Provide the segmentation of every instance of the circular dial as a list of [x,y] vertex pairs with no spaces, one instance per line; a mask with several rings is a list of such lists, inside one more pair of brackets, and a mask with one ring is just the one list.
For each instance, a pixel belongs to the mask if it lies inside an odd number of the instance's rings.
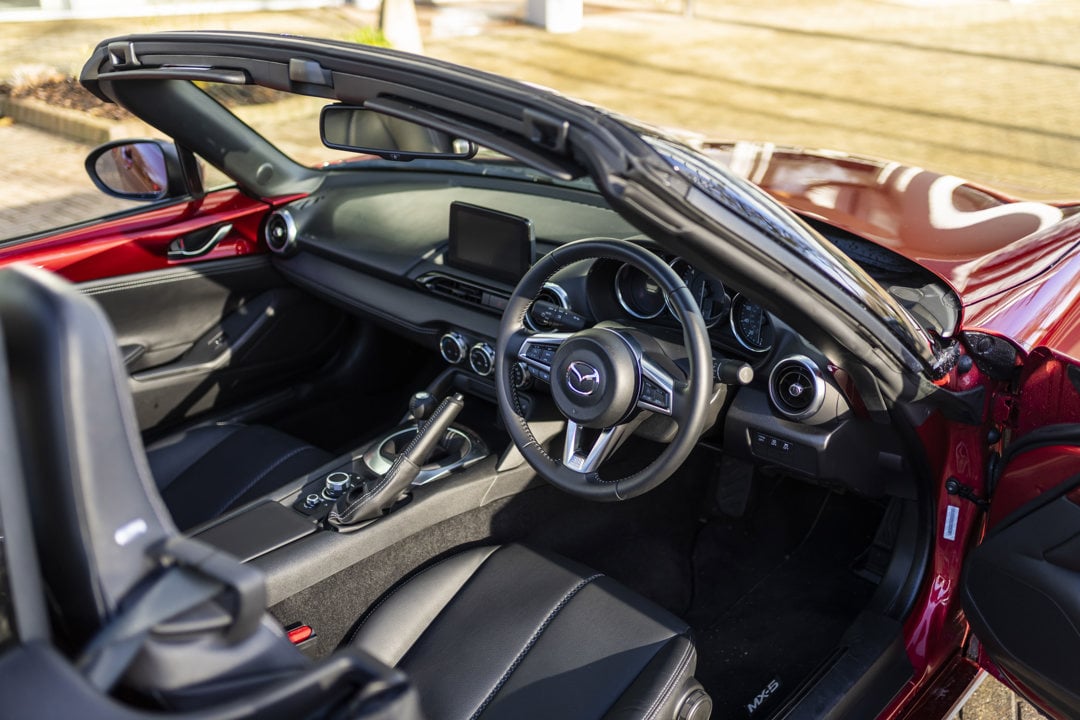
[[774,330],[768,313],[760,306],[741,295],[736,295],[732,302],[730,315],[732,331],[735,337],[743,346],[752,351],[761,352],[768,350],[772,346],[774,338]]
[[441,336],[439,343],[439,349],[442,356],[449,364],[459,364],[465,357],[467,346],[464,337],[455,332],[448,332]]
[[469,352],[469,364],[473,371],[482,376],[487,376],[491,374],[494,368],[494,363],[495,357],[494,350],[486,343],[481,342],[473,345]]
[[[712,327],[727,315],[731,303],[723,284],[718,280],[696,269],[683,259],[678,258],[669,263],[683,281],[693,296],[701,312],[706,327]],[[675,313],[669,308],[669,312]]]
[[623,264],[615,275],[615,289],[618,300],[623,309],[635,318],[642,319],[651,319],[656,317],[664,310],[666,303],[664,292],[656,282],[644,272],[629,264]]

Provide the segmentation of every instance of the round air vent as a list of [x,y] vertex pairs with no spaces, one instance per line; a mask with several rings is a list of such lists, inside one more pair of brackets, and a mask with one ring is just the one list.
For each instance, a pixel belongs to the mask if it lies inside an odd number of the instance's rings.
[[[538,301],[544,301],[558,306],[569,311],[570,307],[569,299],[566,292],[558,285],[550,282],[544,284],[536,299]],[[550,323],[546,323],[534,317],[533,308],[531,304],[529,309],[526,313],[524,320],[527,327],[535,332],[546,331],[552,329]]]
[[285,210],[278,210],[269,216],[264,227],[264,238],[269,249],[273,252],[280,255],[291,255],[296,249],[296,226],[290,213]]
[[785,358],[775,365],[769,376],[769,394],[773,404],[777,411],[792,420],[803,420],[815,414],[821,407],[825,393],[825,384],[820,369],[811,359],[801,355]]

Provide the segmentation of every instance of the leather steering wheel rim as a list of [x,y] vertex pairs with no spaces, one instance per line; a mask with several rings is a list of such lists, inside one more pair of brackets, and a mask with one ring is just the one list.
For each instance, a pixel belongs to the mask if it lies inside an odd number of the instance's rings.
[[[657,487],[681,466],[695,446],[703,429],[712,387],[712,352],[707,330],[697,304],[688,288],[670,266],[648,249],[624,240],[600,238],[575,241],[559,247],[533,265],[516,287],[503,314],[497,343],[495,380],[499,407],[512,440],[527,462],[546,481],[570,493],[593,500],[610,501],[629,499]],[[681,322],[690,371],[683,377],[675,378],[670,393],[670,414],[679,424],[675,436],[654,461],[633,475],[614,480],[600,479],[598,469],[576,470],[546,452],[534,436],[523,415],[518,394],[511,377],[513,366],[521,359],[520,350],[537,339],[554,335],[530,333],[524,324],[525,314],[548,280],[558,271],[574,262],[602,258],[628,263],[650,276],[662,289],[669,305]],[[639,375],[633,410],[634,415],[648,410],[638,410],[641,389],[648,382]],[[641,366],[649,366],[657,379],[651,363],[639,357],[638,373],[649,373]],[[612,433],[630,425],[625,419],[610,429]],[[576,423],[560,408],[567,421],[568,433]],[[552,384],[559,382],[552,363],[550,378]],[[567,334],[566,342],[589,331]]]

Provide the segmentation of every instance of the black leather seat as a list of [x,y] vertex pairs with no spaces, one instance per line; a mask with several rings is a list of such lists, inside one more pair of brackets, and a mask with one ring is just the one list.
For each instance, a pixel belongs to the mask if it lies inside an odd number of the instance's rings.
[[350,642],[406,673],[417,687],[425,716],[431,720],[499,719],[656,718],[707,718],[712,704],[693,677],[697,657],[687,624],[607,577],[571,561],[516,545],[472,549],[436,564],[393,590],[357,625]]
[[329,453],[286,434],[265,426],[230,424],[199,427],[163,439],[145,448],[155,482],[177,526],[182,530],[186,530],[263,495],[333,459]]
[[52,625],[67,658],[81,657],[78,676],[70,664],[49,683],[47,697],[25,692],[25,682],[6,689],[5,701],[41,709],[41,716],[152,717],[115,700],[107,691],[117,685],[167,710],[204,710],[199,717],[311,717],[350,696],[350,718],[415,718],[415,694],[403,675],[369,658],[364,649],[410,674],[428,718],[630,718],[704,720],[710,703],[692,677],[696,658],[686,624],[605,577],[569,561],[515,546],[471,550],[454,556],[402,584],[360,622],[350,646],[314,668],[287,640],[265,613],[262,574],[198,542],[180,537],[153,485],[139,438],[127,381],[113,335],[100,309],[70,286],[44,271],[17,267],[0,271],[0,349],[8,369],[21,466],[44,584],[49,590]]

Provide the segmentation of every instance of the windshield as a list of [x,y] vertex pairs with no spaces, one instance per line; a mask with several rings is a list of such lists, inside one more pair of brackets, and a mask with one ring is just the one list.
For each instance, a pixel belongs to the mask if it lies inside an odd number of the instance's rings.
[[596,189],[593,181],[588,176],[572,181],[560,181],[489,148],[480,146],[475,156],[467,160],[435,158],[403,162],[326,147],[320,137],[320,112],[329,103],[326,99],[292,94],[252,85],[232,85],[201,82],[197,85],[285,154],[298,163],[318,169],[344,169],[354,166],[365,169],[391,169],[437,171],[492,175],[510,178],[572,186],[584,189]]

